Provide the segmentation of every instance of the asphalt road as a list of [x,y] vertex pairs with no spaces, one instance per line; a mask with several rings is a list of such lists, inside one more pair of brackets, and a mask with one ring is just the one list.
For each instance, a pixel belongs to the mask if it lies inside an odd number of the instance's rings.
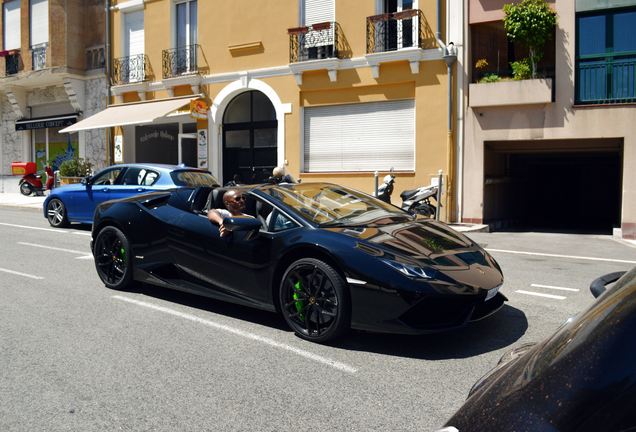
[[511,300],[497,315],[452,333],[420,337],[391,336],[354,332],[331,347],[314,344],[298,339],[277,315],[155,288],[146,288],[134,294],[109,290],[99,282],[89,250],[90,229],[82,225],[63,230],[52,229],[37,210],[0,207],[0,431],[220,431],[377,430],[432,431],[439,427],[461,406],[471,385],[492,367],[503,353],[519,343],[542,340],[568,318],[594,302],[587,286],[597,275],[632,268],[636,263],[636,248],[604,236],[521,233],[474,233],[469,236],[490,250],[503,269],[506,280],[502,292]]

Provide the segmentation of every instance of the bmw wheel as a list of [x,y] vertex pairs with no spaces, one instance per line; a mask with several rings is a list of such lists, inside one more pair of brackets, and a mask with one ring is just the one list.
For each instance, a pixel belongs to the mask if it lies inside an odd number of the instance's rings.
[[28,182],[24,181],[20,183],[20,191],[22,195],[29,196],[33,193],[33,188]]
[[120,290],[128,290],[132,288],[132,263],[129,242],[124,233],[117,228],[112,226],[108,226],[101,229],[96,238],[93,249],[93,253],[97,272],[101,280],[108,288]]
[[68,226],[68,219],[66,209],[62,201],[56,198],[50,200],[47,206],[47,218],[51,226],[56,228],[60,228]]
[[281,310],[285,319],[290,327],[302,338],[315,342],[326,342],[336,338],[350,327],[350,302],[344,280],[336,270],[321,260],[310,258],[305,258],[292,263],[285,272],[280,287],[279,297]]

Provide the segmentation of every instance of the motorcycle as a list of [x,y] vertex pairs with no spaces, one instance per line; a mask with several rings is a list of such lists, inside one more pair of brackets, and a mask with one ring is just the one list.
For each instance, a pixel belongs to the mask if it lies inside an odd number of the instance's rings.
[[[437,206],[430,200],[436,200],[437,197],[438,187],[434,185],[429,185],[420,187],[415,189],[403,191],[400,195],[402,202],[402,209],[412,214],[418,214],[429,217],[435,217],[437,210]],[[382,184],[378,187],[378,191],[376,197],[384,202],[391,203],[391,195],[394,189],[395,177],[392,173],[385,176]]]
[[45,166],[46,180],[45,184],[43,185],[41,175],[37,175],[36,168],[36,164],[31,162],[27,163],[12,163],[12,169],[15,174],[21,174],[23,175],[19,182],[19,189],[21,193],[26,196],[29,196],[34,193],[37,195],[43,195],[44,190],[51,190],[54,186],[54,173],[51,166]]

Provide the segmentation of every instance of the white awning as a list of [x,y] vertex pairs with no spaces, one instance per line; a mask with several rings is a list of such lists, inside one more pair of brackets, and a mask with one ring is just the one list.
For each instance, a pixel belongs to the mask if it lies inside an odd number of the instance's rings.
[[150,123],[159,118],[163,117],[180,108],[188,104],[193,100],[201,97],[201,95],[193,95],[185,97],[152,101],[113,105],[98,113],[59,131],[62,133],[67,133],[100,128],[138,124]]

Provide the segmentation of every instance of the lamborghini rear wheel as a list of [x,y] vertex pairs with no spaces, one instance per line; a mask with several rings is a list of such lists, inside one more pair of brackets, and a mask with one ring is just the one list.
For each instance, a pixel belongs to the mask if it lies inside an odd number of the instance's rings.
[[288,267],[281,281],[279,297],[281,310],[285,319],[290,327],[302,338],[315,342],[326,342],[336,338],[350,327],[350,302],[345,283],[340,274],[328,264],[320,260],[312,258],[305,258],[294,262]]
[[108,226],[102,229],[97,235],[93,249],[93,253],[97,272],[101,280],[108,288],[120,290],[130,290],[132,287],[132,263],[129,242],[124,233],[116,227]]

